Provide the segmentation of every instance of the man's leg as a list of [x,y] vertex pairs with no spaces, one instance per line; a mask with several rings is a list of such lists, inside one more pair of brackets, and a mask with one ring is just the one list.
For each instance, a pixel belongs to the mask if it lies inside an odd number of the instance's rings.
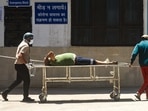
[[24,94],[23,94],[25,99],[26,98],[30,95],[29,94],[30,80],[30,77],[28,68],[25,66],[24,67],[22,72],[23,78],[23,83],[24,81],[23,86],[23,88]]
[[5,101],[8,101],[7,97],[8,93],[12,90],[19,84],[22,82],[22,79],[19,73],[20,73],[19,70],[16,69],[18,69],[16,65],[15,64],[15,68],[17,72],[16,79],[9,87],[2,92],[2,96]]
[[96,64],[98,65],[102,65],[113,64],[118,64],[118,62],[116,61],[110,61],[108,58],[104,61],[102,61],[96,60]]
[[139,90],[138,89],[137,95],[134,95],[140,100],[141,100],[140,97],[143,92],[147,89],[148,83],[148,67],[141,67],[141,69],[143,77],[144,82],[143,83]]
[[148,99],[148,86],[145,91],[146,93],[146,99]]
[[27,69],[26,65],[23,65],[22,68],[22,73],[23,83],[24,81],[23,86],[23,91],[24,91],[23,95],[24,97],[23,102],[30,102],[35,100],[30,98],[29,97],[29,93],[30,81],[30,77],[28,67]]

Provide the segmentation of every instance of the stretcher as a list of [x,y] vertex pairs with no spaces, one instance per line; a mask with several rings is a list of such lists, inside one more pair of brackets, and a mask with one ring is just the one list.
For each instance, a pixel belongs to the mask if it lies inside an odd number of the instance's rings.
[[[40,95],[39,96],[40,101],[42,102],[46,102],[47,100],[47,94],[48,96],[47,87],[47,83],[50,82],[66,82],[71,83],[71,82],[94,81],[110,81],[108,82],[112,83],[113,87],[112,86],[113,90],[110,93],[110,98],[116,100],[114,101],[120,100],[120,69],[123,67],[129,67],[129,64],[125,62],[118,62],[118,64],[110,65],[80,65],[62,66],[46,66],[44,65],[42,60],[37,60],[31,59],[32,64],[26,64],[29,70],[30,76],[34,76],[36,72],[36,69],[41,69],[42,71],[42,91]],[[50,76],[50,70],[53,68],[57,68],[55,69],[57,70],[61,68],[65,70],[65,75],[62,77],[58,76],[56,77]],[[74,76],[75,74],[73,70],[73,69],[77,69],[78,67],[81,71],[81,69],[86,68],[88,73],[90,73],[86,76]],[[99,68],[106,70],[107,66],[108,67],[112,68],[108,70],[109,76],[103,75],[102,76],[98,75],[101,72],[96,69]],[[16,59],[15,57],[0,55],[0,58],[15,59]],[[36,63],[43,63],[41,64],[34,64]],[[138,66],[133,66],[136,67],[140,67]],[[47,76],[48,74],[49,76]]]
[[[39,95],[40,102],[46,102],[47,100],[47,94],[48,96],[47,87],[47,83],[50,82],[66,82],[70,83],[72,82],[93,81],[109,81],[109,83],[112,83],[113,87],[112,86],[113,90],[110,93],[110,98],[116,100],[114,101],[120,100],[120,68],[123,67],[129,67],[128,63],[122,62],[119,63],[114,65],[81,65],[63,66],[50,66],[38,65],[34,65],[34,68],[37,69],[41,69],[42,71],[42,91]],[[59,77],[61,76],[56,77],[52,76],[50,76],[50,71],[52,68],[56,68],[56,70],[61,69],[65,70],[65,76]],[[75,76],[75,70],[73,70],[78,68],[80,70],[84,68],[86,68],[88,73],[90,73],[86,76]],[[100,68],[106,70],[106,68],[109,68],[109,71],[108,69],[109,76],[99,76],[99,73],[98,68]]]

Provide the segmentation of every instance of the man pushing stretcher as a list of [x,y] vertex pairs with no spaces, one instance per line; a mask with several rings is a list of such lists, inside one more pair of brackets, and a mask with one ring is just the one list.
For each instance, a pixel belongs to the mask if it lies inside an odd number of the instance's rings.
[[116,64],[119,62],[115,61],[110,61],[106,59],[105,61],[100,61],[95,59],[82,57],[75,55],[77,54],[71,53],[64,53],[56,55],[55,55],[53,51],[49,51],[48,53],[44,58],[44,64],[47,66],[62,66],[66,65],[64,66],[69,65],[105,65],[112,64]]

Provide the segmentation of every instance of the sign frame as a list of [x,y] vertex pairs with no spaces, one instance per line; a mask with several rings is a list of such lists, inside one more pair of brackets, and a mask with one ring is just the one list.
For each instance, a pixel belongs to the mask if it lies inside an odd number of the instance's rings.
[[8,0],[8,6],[17,7],[18,6],[22,7],[23,6],[30,6],[30,0]]
[[66,2],[35,2],[35,24],[67,24],[68,22],[68,3]]

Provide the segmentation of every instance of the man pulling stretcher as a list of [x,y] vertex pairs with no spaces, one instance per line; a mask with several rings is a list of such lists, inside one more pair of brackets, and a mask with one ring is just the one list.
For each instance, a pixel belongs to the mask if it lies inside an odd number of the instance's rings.
[[95,59],[82,57],[75,55],[77,54],[71,53],[64,53],[56,55],[55,55],[53,51],[49,51],[48,53],[44,58],[44,62],[46,66],[62,66],[66,65],[64,66],[69,65],[105,65],[112,64],[116,64],[119,62],[115,61],[110,61],[106,59],[105,61],[100,61]]

